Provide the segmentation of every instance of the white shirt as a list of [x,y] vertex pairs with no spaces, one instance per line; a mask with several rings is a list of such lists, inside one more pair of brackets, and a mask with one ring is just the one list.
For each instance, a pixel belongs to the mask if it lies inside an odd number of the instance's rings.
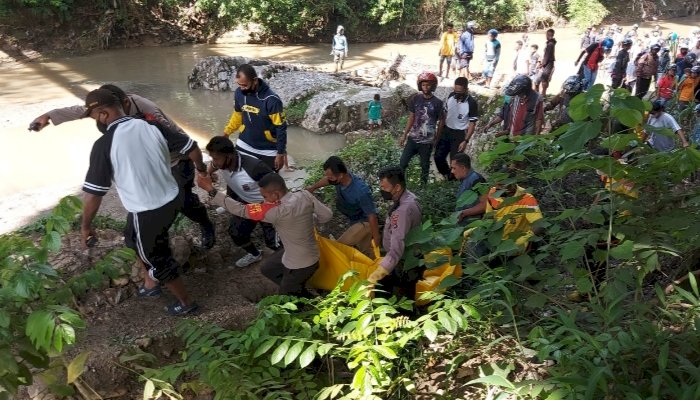
[[526,75],[529,73],[528,68],[528,63],[530,55],[527,52],[525,47],[517,52],[515,62],[515,73],[520,74]]
[[448,128],[456,130],[466,130],[470,122],[477,122],[477,117],[476,113],[477,105],[473,98],[469,96],[463,101],[457,101],[452,92],[444,103],[444,110],[446,115],[445,120],[445,124]]
[[264,199],[261,194],[258,183],[239,165],[238,171],[232,171],[226,170],[220,171],[224,178],[228,187],[242,200],[248,203],[263,203]]
[[[650,135],[648,139],[649,144],[655,149],[659,151],[671,151],[676,147],[675,142],[675,138],[653,132],[649,132]],[[675,119],[667,113],[663,112],[657,119],[653,115],[649,115],[648,124],[656,128],[664,128],[669,129],[674,133],[675,133],[682,129]]]

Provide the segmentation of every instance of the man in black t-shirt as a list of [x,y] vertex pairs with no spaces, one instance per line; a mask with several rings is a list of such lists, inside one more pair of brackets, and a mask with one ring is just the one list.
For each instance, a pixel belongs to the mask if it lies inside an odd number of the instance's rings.
[[443,117],[443,102],[433,95],[438,83],[435,75],[429,72],[423,72],[418,77],[417,82],[419,93],[415,94],[409,103],[409,115],[405,131],[400,140],[400,146],[404,148],[400,161],[400,167],[405,171],[410,161],[417,153],[420,157],[421,175],[421,181],[424,185],[428,180],[430,164],[430,158],[435,140],[442,125],[441,121]]

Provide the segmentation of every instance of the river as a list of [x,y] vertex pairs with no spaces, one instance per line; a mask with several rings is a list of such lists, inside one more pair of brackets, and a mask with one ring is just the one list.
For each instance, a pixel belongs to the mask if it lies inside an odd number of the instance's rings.
[[[0,137],[5,149],[0,171],[0,234],[24,224],[39,213],[51,207],[60,197],[78,190],[84,178],[91,146],[98,134],[91,119],[47,127],[39,133],[26,131],[33,118],[54,107],[81,104],[87,92],[104,83],[114,83],[129,92],[137,93],[154,101],[204,147],[208,138],[221,133],[231,111],[232,93],[188,89],[186,79],[197,59],[212,55],[238,55],[311,65],[326,70],[332,69],[329,45],[301,45],[285,46],[253,45],[229,42],[208,45],[185,45],[171,47],[116,49],[78,57],[60,57],[28,63],[1,66],[0,79]],[[436,40],[401,43],[352,44],[352,34],[346,69],[351,70],[385,65],[388,59],[399,53],[429,65],[437,60],[437,44]],[[323,159],[344,144],[343,135],[316,135],[298,128],[290,128],[289,154],[301,164],[313,160]],[[557,28],[557,62],[552,86],[554,92],[566,77],[575,71],[574,61],[579,52],[579,32],[573,28]],[[521,38],[521,33],[505,33],[498,36],[503,48],[502,62],[496,71],[507,72],[510,67],[515,41]],[[665,31],[674,30],[684,35],[700,16],[658,22]],[[484,37],[478,36],[474,64],[478,66],[481,62]],[[529,33],[530,41],[544,47],[544,31]],[[652,27],[653,23],[642,24],[643,31]],[[451,85],[451,80],[444,80],[440,85]]]

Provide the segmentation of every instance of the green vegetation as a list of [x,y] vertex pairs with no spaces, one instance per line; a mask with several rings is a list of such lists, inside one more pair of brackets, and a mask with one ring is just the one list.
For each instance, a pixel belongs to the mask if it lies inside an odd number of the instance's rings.
[[[353,41],[365,41],[423,37],[436,37],[444,27],[444,23],[452,21],[459,26],[470,20],[476,20],[480,30],[550,26],[560,18],[565,18],[581,26],[600,23],[607,14],[607,9],[598,1],[571,0],[563,3],[548,1],[543,3],[532,0],[501,0],[494,2],[484,0],[437,2],[430,0],[375,1],[371,0],[323,0],[312,2],[284,0],[273,1],[229,0],[171,0],[164,2],[139,2],[132,0],[121,2],[102,0],[91,2],[83,0],[15,0],[0,3],[0,17],[16,23],[20,20],[31,22],[59,22],[82,26],[85,16],[90,15],[91,24],[83,26],[102,47],[107,47],[116,40],[129,40],[154,24],[161,25],[173,34],[178,33],[184,38],[207,40],[241,24],[254,23],[260,25],[261,31],[255,39],[270,42],[304,42],[329,41],[337,25],[342,24]],[[91,36],[82,34],[81,41]]]
[[71,231],[71,227],[82,206],[77,198],[70,196],[63,199],[50,215],[43,219],[42,239],[37,243],[17,235],[0,235],[0,399],[11,399],[19,386],[31,385],[35,375],[40,373],[42,378],[53,392],[64,396],[73,395],[74,389],[69,385],[79,379],[85,367],[87,353],[81,353],[72,360],[66,360],[63,354],[67,347],[75,343],[77,329],[85,329],[85,324],[78,312],[71,307],[75,304],[75,297],[105,284],[109,279],[118,277],[134,258],[133,252],[125,249],[115,249],[87,271],[75,276],[67,276],[52,267],[49,260],[50,255],[61,250],[64,235]]
[[566,14],[570,21],[580,28],[584,28],[600,24],[609,13],[606,7],[597,0],[570,0],[567,2],[568,8]]
[[[411,309],[411,301],[370,297],[368,285],[357,283],[347,293],[336,289],[326,297],[307,300],[281,296],[268,297],[259,303],[260,315],[245,331],[230,331],[215,326],[188,321],[180,324],[179,333],[189,348],[182,362],[151,372],[160,381],[175,386],[180,378],[186,380],[180,387],[189,388],[211,387],[217,399],[237,398],[242,399],[326,399],[343,397],[349,399],[377,399],[408,395],[414,386],[411,376],[414,372],[412,359],[417,353],[417,346],[422,339],[435,340],[440,329],[451,333],[480,330],[479,314],[472,304],[479,301],[439,299],[419,318],[408,318],[405,311]],[[339,379],[341,375],[353,379]]]
[[[244,330],[234,330],[185,319],[176,331],[184,345],[179,360],[163,366],[149,353],[123,354],[119,361],[133,368],[144,382],[144,398],[178,398],[211,392],[216,399],[412,399],[418,394],[438,394],[442,399],[483,398],[552,399],[697,399],[700,388],[700,291],[693,271],[700,268],[700,186],[688,180],[700,167],[700,151],[694,147],[661,154],[638,144],[641,130],[663,135],[673,134],[644,125],[643,115],[651,106],[622,89],[606,91],[601,84],[571,100],[569,113],[574,122],[545,135],[497,139],[490,150],[480,153],[479,162],[491,180],[481,191],[496,183],[516,183],[539,198],[544,218],[536,222],[538,234],[529,238],[529,251],[522,253],[511,238],[503,239],[504,222],[487,217],[469,224],[473,230],[466,242],[452,210],[454,186],[436,181],[418,190],[416,165],[408,171],[409,187],[420,195],[425,221],[407,236],[405,266],[433,268],[446,260],[425,261],[422,256],[438,249],[452,249],[451,263],[462,265],[463,276],[444,279],[439,287],[447,292],[423,294],[426,305],[417,306],[413,299],[381,298],[365,281],[314,299],[274,296],[259,301],[257,315]],[[118,248],[82,275],[66,276],[49,265],[50,253],[59,251],[81,208],[78,200],[69,196],[31,232],[43,234],[36,243],[16,235],[0,236],[0,399],[10,398],[20,386],[29,385],[37,372],[59,394],[70,395],[85,366],[86,352],[69,360],[60,354],[77,339],[75,331],[85,324],[72,306],[74,297],[119,275],[123,266],[134,258],[132,252]],[[400,153],[391,135],[358,141],[339,152],[354,172],[362,176],[376,189],[376,170],[397,161]],[[472,251],[478,241],[487,249],[484,256]],[[602,185],[599,173],[613,180],[610,185]],[[612,155],[624,152],[625,164]],[[683,276],[686,283],[668,285]]]
[[[452,262],[462,264],[464,276],[443,281],[446,295],[431,294],[431,304],[417,309],[411,300],[371,298],[367,287],[357,283],[347,294],[336,290],[326,297],[309,300],[273,297],[260,302],[258,316],[242,333],[186,321],[179,332],[186,346],[181,362],[151,372],[149,387],[175,389],[182,392],[204,387],[213,388],[216,398],[227,398],[235,393],[240,398],[411,399],[438,364],[447,375],[432,383],[446,399],[496,397],[509,394],[518,399],[647,398],[694,399],[700,391],[700,350],[691,344],[700,340],[700,291],[690,269],[697,268],[697,255],[700,248],[700,189],[682,183],[700,167],[700,153],[695,147],[662,154],[638,145],[637,129],[653,130],[641,118],[650,105],[618,88],[605,98],[602,84],[572,100],[570,112],[574,122],[550,134],[498,141],[478,158],[482,166],[490,170],[490,182],[515,183],[529,189],[540,201],[544,218],[535,224],[543,232],[530,238],[530,251],[521,255],[512,239],[503,240],[503,222],[489,218],[471,223],[471,241],[465,243],[455,215],[429,215],[437,203],[453,204],[447,189],[431,200],[421,197],[428,218],[405,239],[409,248],[406,266],[424,263],[417,255],[446,247],[453,250]],[[377,168],[394,161],[396,149],[391,137],[360,141],[341,151],[355,173],[373,177]],[[633,187],[637,194],[630,196],[613,184],[604,188],[597,172]],[[670,278],[687,276],[686,285],[664,289]],[[481,258],[469,249],[478,240],[489,249]],[[623,165],[612,154],[617,151],[630,153]],[[499,172],[505,164],[510,172]]]
[[307,93],[302,97],[298,99],[294,99],[287,104],[286,111],[286,116],[288,123],[298,125],[302,122],[305,116],[307,110],[309,106],[309,101],[313,95],[313,93]]

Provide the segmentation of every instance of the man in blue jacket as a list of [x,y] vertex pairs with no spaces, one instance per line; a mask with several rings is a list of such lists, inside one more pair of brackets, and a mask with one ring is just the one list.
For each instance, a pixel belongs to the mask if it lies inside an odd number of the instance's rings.
[[266,82],[259,78],[254,68],[249,64],[243,64],[238,69],[236,75],[238,86],[234,95],[234,110],[227,125],[224,130],[224,134],[228,136],[235,132],[240,134],[236,143],[236,147],[239,152],[253,156],[263,161],[277,172],[284,164],[284,157],[286,153],[287,135],[287,124],[282,101],[276,93],[270,89]]

